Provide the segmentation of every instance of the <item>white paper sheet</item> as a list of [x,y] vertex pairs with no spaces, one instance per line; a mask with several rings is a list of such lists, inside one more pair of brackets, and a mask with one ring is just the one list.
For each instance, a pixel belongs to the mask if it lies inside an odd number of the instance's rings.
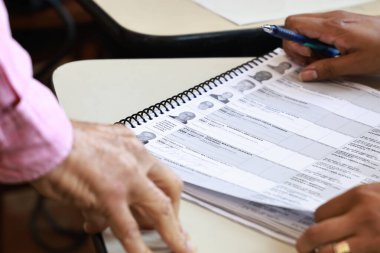
[[[186,192],[224,212],[231,212],[250,223],[264,222],[258,226],[277,231],[272,235],[281,238],[296,238],[305,226],[305,213],[311,214],[319,206],[331,198],[359,184],[375,182],[380,176],[380,91],[352,82],[341,80],[316,83],[301,83],[296,76],[301,68],[289,60],[282,50],[278,49],[271,57],[258,59],[262,62],[250,63],[200,88],[167,104],[168,112],[163,106],[162,114],[150,112],[150,120],[147,115],[140,117],[140,126],[134,129],[137,136],[146,146],[149,151],[175,172],[187,183],[199,188],[185,188]],[[287,225],[298,230],[286,229]],[[286,220],[290,214],[293,218]],[[144,123],[142,117],[146,118]]]
[[192,0],[195,2],[203,6],[217,14],[239,25],[244,25],[253,23],[279,19],[287,17],[289,15],[308,12],[317,12],[329,10],[333,10],[355,5],[363,4],[372,0],[305,0],[229,0]]

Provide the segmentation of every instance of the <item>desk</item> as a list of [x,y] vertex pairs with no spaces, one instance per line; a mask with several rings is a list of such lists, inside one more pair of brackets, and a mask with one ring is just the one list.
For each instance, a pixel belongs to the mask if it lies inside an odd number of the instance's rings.
[[[126,29],[139,33],[160,36],[171,36],[187,34],[193,34],[232,30],[254,28],[267,23],[260,23],[244,26],[239,26],[225,19],[197,4],[190,0],[85,0],[87,6],[98,9],[100,15],[105,14],[102,18],[114,20],[117,25]],[[380,0],[357,6],[346,8],[346,10],[370,15],[380,15]],[[277,20],[271,23],[281,24],[284,20]]]
[[[202,7],[191,0],[78,0],[83,5],[116,41],[117,55],[124,58],[148,58],[191,57],[205,57],[258,56],[270,51],[279,46],[281,41],[266,34],[257,28],[265,23],[260,23],[244,26],[239,26]],[[365,14],[380,14],[380,0],[358,6],[347,8],[348,10]],[[271,22],[277,24],[283,24],[283,19]]]
[[[56,70],[53,76],[53,82],[60,101],[69,116],[74,119],[97,122],[112,123],[122,118],[206,80],[242,63],[248,60],[248,58],[219,58],[215,59],[203,58],[201,59],[161,59],[145,60],[141,59],[127,60],[101,60],[83,61],[66,64]],[[296,253],[293,247],[268,237],[262,234],[226,219],[188,202],[183,201],[180,215],[184,226],[191,235],[194,242],[198,247],[200,253],[253,253],[257,252],[264,253]],[[114,248],[115,240],[107,240],[107,248]],[[123,252],[115,250],[111,253]]]

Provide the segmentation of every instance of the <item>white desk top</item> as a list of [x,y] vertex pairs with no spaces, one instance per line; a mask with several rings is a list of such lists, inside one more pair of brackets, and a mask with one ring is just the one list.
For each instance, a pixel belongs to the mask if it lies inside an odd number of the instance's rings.
[[[126,29],[145,34],[156,35],[176,35],[220,31],[241,29],[254,28],[262,25],[265,23],[258,23],[246,26],[239,26],[198,5],[190,0],[91,0],[95,3],[119,24]],[[345,10],[371,15],[380,15],[380,0],[357,6],[346,8]],[[282,24],[284,20],[276,20],[269,23]]]
[[[54,85],[60,101],[70,117],[75,119],[108,123],[112,123],[140,110],[208,79],[248,60],[248,58],[203,58],[199,59],[165,59],[143,60],[97,60],[76,62],[64,65],[55,71],[53,77]],[[185,227],[191,236],[200,253],[229,253],[233,252],[244,253],[258,252],[263,253],[296,253],[295,248],[214,214],[202,208],[182,200],[181,219]],[[114,249],[116,242],[109,238],[106,243],[108,248]],[[123,251],[112,250],[112,253],[118,253]]]

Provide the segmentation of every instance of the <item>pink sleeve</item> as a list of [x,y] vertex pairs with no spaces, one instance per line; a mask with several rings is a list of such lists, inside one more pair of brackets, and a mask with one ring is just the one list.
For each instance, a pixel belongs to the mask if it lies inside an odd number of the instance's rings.
[[9,29],[8,18],[3,1],[0,0],[0,119],[0,182],[14,183],[33,180],[53,169],[66,158],[72,147],[72,128],[71,124],[51,92],[32,77],[32,67],[30,58],[26,52],[13,40]]

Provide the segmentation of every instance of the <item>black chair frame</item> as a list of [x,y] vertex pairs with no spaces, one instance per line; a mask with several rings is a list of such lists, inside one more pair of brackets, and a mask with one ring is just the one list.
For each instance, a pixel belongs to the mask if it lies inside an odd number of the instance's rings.
[[269,52],[277,47],[281,46],[281,40],[268,35],[261,28],[236,30],[217,32],[204,33],[169,36],[159,36],[140,33],[126,29],[119,24],[95,3],[91,0],[79,0],[82,6],[92,14],[93,16],[112,37],[117,44],[117,49],[120,57],[135,58],[163,58],[186,57],[231,57],[254,56],[259,56]]

